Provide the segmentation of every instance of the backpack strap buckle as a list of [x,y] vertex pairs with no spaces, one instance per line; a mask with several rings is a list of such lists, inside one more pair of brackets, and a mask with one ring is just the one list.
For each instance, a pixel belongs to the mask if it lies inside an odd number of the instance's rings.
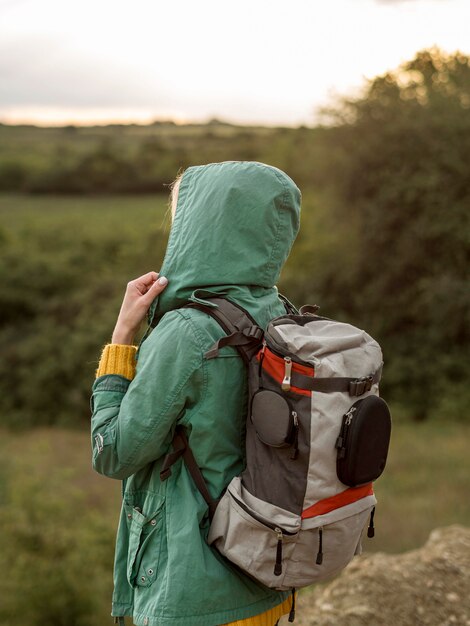
[[248,337],[253,338],[257,340],[258,341],[262,341],[263,337],[264,337],[264,333],[263,329],[256,325],[254,325],[242,332]]
[[371,390],[374,378],[371,374],[370,376],[364,377],[354,380],[349,383],[349,392],[350,396],[357,397],[362,395],[367,392]]
[[229,335],[224,336],[217,341],[215,343],[203,356],[207,359],[217,358],[219,349],[226,346],[252,348],[254,351],[261,344],[264,334],[264,330],[256,325],[254,325],[242,330],[236,331]]

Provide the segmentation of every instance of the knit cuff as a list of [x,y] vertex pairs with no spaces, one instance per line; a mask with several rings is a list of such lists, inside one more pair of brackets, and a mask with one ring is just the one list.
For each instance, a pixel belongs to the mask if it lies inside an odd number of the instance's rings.
[[135,373],[136,362],[135,358],[137,350],[137,346],[133,345],[111,344],[104,345],[96,373],[96,378],[103,375],[110,374],[115,374],[120,375],[130,380],[134,379]]

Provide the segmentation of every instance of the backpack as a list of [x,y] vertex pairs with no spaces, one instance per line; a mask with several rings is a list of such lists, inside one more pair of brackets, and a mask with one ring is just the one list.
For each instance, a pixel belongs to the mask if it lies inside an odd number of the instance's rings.
[[173,452],[166,456],[160,478],[167,478],[175,461],[182,455],[197,486],[208,504],[211,522],[207,542],[249,575],[270,588],[292,590],[329,579],[339,573],[361,549],[361,537],[368,519],[368,537],[374,536],[374,516],[376,501],[372,482],[382,474],[386,462],[391,430],[391,417],[386,403],[379,397],[378,386],[382,371],[382,351],[377,342],[365,332],[351,325],[317,315],[318,306],[305,305],[298,310],[281,295],[287,314],[270,320],[265,333],[244,308],[222,297],[206,298],[218,307],[191,302],[185,306],[198,308],[214,318],[226,333],[205,355],[206,359],[217,358],[218,350],[227,345],[236,348],[246,365],[248,381],[248,410],[246,422],[246,468],[240,476],[234,477],[219,500],[212,499],[190,449],[183,428],[177,427],[173,443]]

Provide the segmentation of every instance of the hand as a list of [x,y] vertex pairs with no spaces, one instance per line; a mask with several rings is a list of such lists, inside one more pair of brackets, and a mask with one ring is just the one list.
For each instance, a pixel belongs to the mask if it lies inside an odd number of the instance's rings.
[[131,281],[127,285],[126,292],[121,307],[112,337],[112,343],[123,344],[133,344],[134,338],[140,327],[154,298],[164,290],[169,281],[164,277],[159,277],[158,273],[152,271]]

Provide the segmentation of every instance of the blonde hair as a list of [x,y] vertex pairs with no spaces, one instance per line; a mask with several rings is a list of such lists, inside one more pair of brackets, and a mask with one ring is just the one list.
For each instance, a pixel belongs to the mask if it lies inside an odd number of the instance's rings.
[[169,208],[171,215],[172,222],[174,219],[177,203],[179,189],[182,177],[184,173],[184,170],[180,170],[177,176],[174,181],[170,185]]

